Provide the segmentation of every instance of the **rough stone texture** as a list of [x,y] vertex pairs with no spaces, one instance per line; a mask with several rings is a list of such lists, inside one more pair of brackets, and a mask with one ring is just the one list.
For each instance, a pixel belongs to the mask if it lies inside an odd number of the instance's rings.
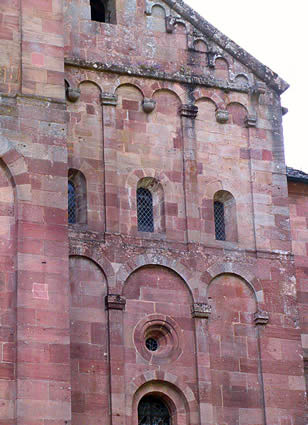
[[[303,355],[307,360],[307,186],[304,174],[288,172],[290,197],[286,178],[282,135],[280,95],[288,85],[191,10],[182,1],[117,0],[115,25],[90,21],[90,0],[23,0],[19,2],[2,0],[0,6],[0,338],[0,425],[80,425],[89,424],[136,425],[139,400],[148,393],[159,394],[172,410],[172,425],[304,425],[306,402]],[[225,241],[215,239],[213,199],[232,200],[232,235]],[[154,232],[138,232],[136,189],[148,187],[153,196]],[[78,174],[83,192],[77,194],[82,221],[67,226],[67,178]],[[158,338],[158,352],[149,352],[144,343],[148,337]]]
[[297,296],[299,312],[299,318],[301,325],[301,339],[304,352],[306,382],[306,386],[308,383],[307,363],[308,359],[308,311],[307,307],[308,303],[308,281],[307,277],[308,271],[308,260],[307,262],[308,251],[308,178],[307,174],[293,170],[288,169],[288,178],[290,215],[292,234],[292,246],[295,257]]

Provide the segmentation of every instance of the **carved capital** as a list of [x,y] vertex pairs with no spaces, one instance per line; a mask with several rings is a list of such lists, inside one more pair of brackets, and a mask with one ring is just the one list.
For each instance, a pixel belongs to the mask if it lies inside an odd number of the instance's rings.
[[223,110],[219,109],[216,112],[216,121],[222,124],[227,123],[229,119],[229,112],[227,110]]
[[203,303],[194,303],[191,307],[191,311],[193,319],[194,318],[200,318],[209,319],[211,312],[211,307],[209,304]]
[[144,98],[144,100],[142,102],[143,111],[146,113],[150,113],[154,111],[156,105],[156,101],[153,99]]
[[118,99],[116,95],[110,93],[106,93],[106,92],[101,94],[101,104],[104,105],[117,106],[117,103]]
[[198,107],[192,104],[185,104],[180,107],[180,113],[182,117],[186,117],[191,119],[195,119],[197,117],[198,111]]
[[126,299],[123,297],[119,295],[115,294],[110,294],[105,297],[105,301],[106,307],[108,310],[122,310],[122,312],[125,308],[126,303]]
[[78,88],[74,88],[68,87],[66,90],[66,96],[69,101],[73,103],[77,102],[79,100],[80,96],[80,89]]
[[246,127],[256,127],[257,125],[257,115],[255,114],[252,114],[248,115],[245,119],[245,123]]
[[256,325],[266,325],[268,323],[269,319],[269,313],[265,311],[259,310],[254,314],[254,321]]

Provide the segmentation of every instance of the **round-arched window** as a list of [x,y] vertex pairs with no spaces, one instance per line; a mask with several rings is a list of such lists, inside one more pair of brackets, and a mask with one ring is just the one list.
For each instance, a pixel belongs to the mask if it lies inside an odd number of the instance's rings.
[[153,202],[152,193],[147,189],[141,187],[137,189],[137,213],[138,227],[138,231],[147,232],[154,232],[154,227],[153,206]]
[[153,395],[149,395],[142,398],[139,404],[138,409],[138,425],[171,425],[170,415],[169,410],[165,403],[158,397]]

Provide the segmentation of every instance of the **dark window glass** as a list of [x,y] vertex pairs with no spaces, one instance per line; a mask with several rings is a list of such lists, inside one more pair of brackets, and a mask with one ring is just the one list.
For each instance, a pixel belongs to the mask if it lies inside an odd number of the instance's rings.
[[68,183],[68,223],[72,224],[76,223],[76,193],[74,184],[70,181]]
[[222,202],[216,201],[214,203],[214,210],[215,226],[215,230],[216,240],[220,240],[224,241],[226,240],[225,223],[224,204]]
[[171,424],[169,411],[165,404],[158,397],[152,396],[145,396],[140,402],[138,408],[138,425],[169,425]]
[[147,232],[154,232],[153,206],[153,201],[151,192],[147,189],[143,188],[139,188],[137,191],[137,211],[138,227],[138,231]]
[[107,22],[106,10],[105,5],[103,2],[103,0],[90,0],[91,12],[91,19],[92,21],[101,22]]
[[158,341],[156,339],[152,338],[148,338],[146,341],[146,346],[149,351],[157,351],[158,349]]

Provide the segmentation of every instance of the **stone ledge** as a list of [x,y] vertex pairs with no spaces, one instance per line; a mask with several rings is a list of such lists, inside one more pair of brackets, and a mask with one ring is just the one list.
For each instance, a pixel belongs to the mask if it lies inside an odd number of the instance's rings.
[[205,77],[206,76],[189,75],[182,74],[178,72],[174,74],[170,74],[154,69],[141,66],[139,67],[125,66],[117,64],[111,64],[99,62],[92,62],[76,58],[65,58],[65,66],[77,67],[99,72],[107,72],[128,75],[132,77],[140,77],[166,81],[188,84],[198,85],[207,87],[218,88],[223,90],[241,92],[246,93],[250,93],[250,88],[249,86],[216,79],[211,76]]

